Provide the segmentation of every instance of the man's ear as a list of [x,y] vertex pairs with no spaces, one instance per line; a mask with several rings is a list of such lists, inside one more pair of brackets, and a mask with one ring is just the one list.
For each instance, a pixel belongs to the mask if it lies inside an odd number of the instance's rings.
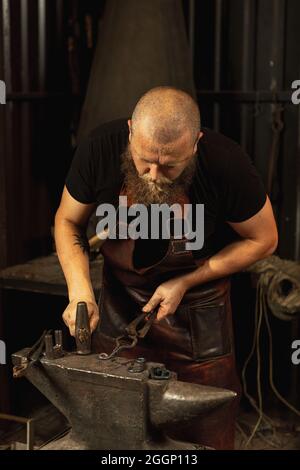
[[130,119],[126,122],[128,123],[129,133],[129,142],[131,142],[132,134],[132,121]]
[[199,131],[199,134],[198,132],[197,138],[194,145],[194,150],[195,154],[197,152],[197,148],[199,140],[203,137],[204,133],[203,135],[203,132]]

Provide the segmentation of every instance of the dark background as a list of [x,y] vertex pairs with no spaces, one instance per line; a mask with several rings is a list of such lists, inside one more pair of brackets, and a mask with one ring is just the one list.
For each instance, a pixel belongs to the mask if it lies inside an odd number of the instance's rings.
[[[0,268],[24,262],[38,256],[49,254],[53,249],[51,229],[66,175],[74,150],[81,108],[84,100],[92,60],[106,0],[0,0],[0,79],[5,81],[7,88],[7,104],[0,106]],[[300,2],[296,0],[197,0],[182,2],[187,34],[192,56],[194,78],[203,125],[219,131],[239,142],[252,158],[268,189],[276,215],[279,231],[278,255],[299,262],[300,254],[300,107],[291,103],[291,83],[300,77]],[[60,316],[67,302],[66,298],[53,298],[14,291],[1,291],[0,338],[7,342],[8,354],[33,343],[44,326],[48,328],[62,326]],[[299,326],[273,318],[275,378],[281,392],[300,405],[294,388],[300,374],[290,362],[291,340],[300,337]],[[251,346],[255,292],[246,274],[235,275],[233,287],[233,299],[238,360],[240,367]],[[1,406],[14,412],[24,411],[24,399],[15,383],[5,389],[3,375]],[[271,145],[275,145],[273,171],[270,176]],[[255,388],[255,370],[249,374]],[[7,367],[6,374],[11,382],[11,370]]]

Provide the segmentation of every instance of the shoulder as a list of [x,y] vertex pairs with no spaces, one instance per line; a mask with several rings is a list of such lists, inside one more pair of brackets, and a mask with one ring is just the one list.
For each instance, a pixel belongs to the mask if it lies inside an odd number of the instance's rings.
[[251,161],[249,157],[238,143],[222,134],[207,128],[203,128],[204,136],[199,140],[198,149],[199,158],[205,166],[212,178],[225,181],[231,175],[233,171],[236,172],[242,171],[246,168],[252,166]]
[[126,118],[124,118],[104,123],[93,129],[87,136],[83,138],[79,145],[89,149],[89,153],[93,155],[96,159],[103,155],[118,158],[125,148],[128,142],[128,138],[129,132]]
[[207,169],[208,173],[216,184],[215,186],[220,197],[220,200],[225,220],[233,222],[241,222],[248,219],[258,212],[264,205],[266,198],[266,192],[261,178],[250,158],[244,151],[240,145],[229,138],[219,133],[205,129],[202,143],[199,150],[199,163],[203,158],[203,164]]
[[95,141],[107,138],[117,138],[121,136],[125,136],[128,137],[129,132],[126,118],[123,118],[104,123],[98,126],[91,131],[87,137],[88,141]]
[[125,149],[128,141],[127,119],[118,119],[101,125],[91,131],[88,136],[82,138],[77,146],[69,172],[66,179],[66,184],[71,195],[80,202],[86,203],[98,201],[109,201],[114,197],[115,189],[120,183],[121,178],[120,169],[120,161],[121,155]]
[[240,148],[240,145],[236,142],[230,138],[219,132],[217,132],[213,130],[206,127],[205,126],[202,130],[204,135],[200,141],[201,143],[210,147],[220,148],[224,148],[225,151],[238,147]]
[[86,136],[81,139],[76,149],[75,155],[75,159],[79,160],[83,160],[92,167],[96,171],[98,171],[99,164],[107,166],[118,166],[120,157],[125,149],[128,142],[128,137],[129,133],[126,118],[112,121],[102,124],[95,128]]
[[210,167],[214,166],[220,167],[227,166],[230,162],[240,158],[245,158],[245,154],[242,148],[238,143],[226,136],[220,133],[204,127],[203,131],[204,135],[200,140],[198,146],[199,153],[202,153],[204,158],[206,158],[207,162]]

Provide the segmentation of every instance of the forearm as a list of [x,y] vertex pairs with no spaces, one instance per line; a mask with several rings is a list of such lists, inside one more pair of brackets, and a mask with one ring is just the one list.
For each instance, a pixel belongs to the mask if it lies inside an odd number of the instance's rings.
[[64,219],[57,215],[55,219],[55,231],[54,231],[57,254],[67,283],[69,298],[70,301],[81,296],[91,301],[95,301],[95,299],[90,277],[89,262],[89,246],[83,228],[72,223]]
[[216,279],[221,278],[242,270],[249,266],[253,263],[271,254],[273,250],[254,241],[247,239],[242,239],[227,246],[210,258],[201,266],[192,272],[182,276],[182,278],[187,290],[199,284],[202,284]]

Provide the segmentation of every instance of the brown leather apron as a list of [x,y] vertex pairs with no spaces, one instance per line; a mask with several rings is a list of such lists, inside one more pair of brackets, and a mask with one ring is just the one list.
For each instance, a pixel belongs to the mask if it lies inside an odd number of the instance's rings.
[[[240,396],[240,386],[235,369],[230,298],[230,278],[225,278],[194,287],[185,294],[175,313],[159,322],[154,322],[148,334],[134,349],[125,351],[120,355],[131,358],[143,356],[148,360],[162,362],[171,370],[177,372],[179,380],[226,388],[236,391]],[[127,239],[106,239],[101,249],[104,259],[103,278],[99,304],[101,321],[93,337],[93,349],[97,352],[111,352],[114,345],[113,338],[123,334],[126,326],[139,314],[158,286],[165,281],[196,269],[204,260],[195,261],[192,251],[185,249],[186,238],[176,239],[171,238],[162,242],[165,249],[160,252],[153,252],[153,259],[148,266],[138,267],[140,256],[144,251],[151,248],[151,241]],[[199,419],[194,423],[183,429],[170,431],[171,437],[206,445],[218,449],[232,449],[234,445],[234,428],[239,399],[237,398],[226,407],[206,418]],[[124,186],[120,193],[125,195]]]

